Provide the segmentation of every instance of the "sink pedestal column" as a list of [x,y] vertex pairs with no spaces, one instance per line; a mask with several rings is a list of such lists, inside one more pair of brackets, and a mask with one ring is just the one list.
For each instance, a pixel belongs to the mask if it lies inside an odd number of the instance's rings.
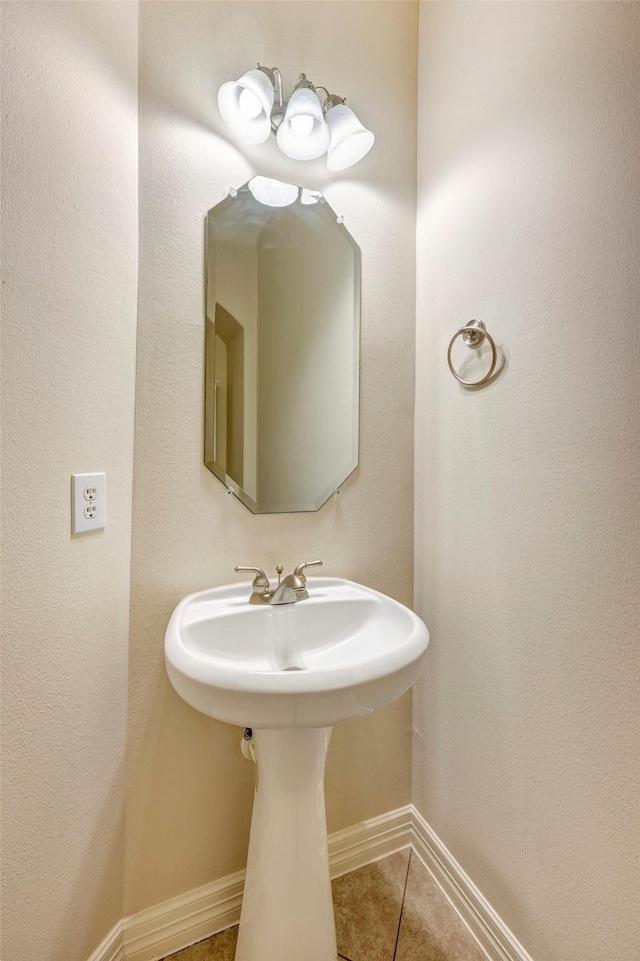
[[235,961],[336,961],[337,950],[328,856],[324,793],[324,767],[332,728],[294,728],[283,730],[259,730],[254,732],[258,779],[252,818],[248,863]]

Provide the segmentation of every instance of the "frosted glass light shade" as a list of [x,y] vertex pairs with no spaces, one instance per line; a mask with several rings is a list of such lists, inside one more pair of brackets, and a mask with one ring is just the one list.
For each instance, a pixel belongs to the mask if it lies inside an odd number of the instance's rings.
[[223,119],[231,131],[244,141],[251,144],[263,143],[269,138],[271,131],[271,113],[274,101],[274,91],[272,82],[264,72],[254,69],[246,73],[238,80],[223,84],[218,93],[218,106]]
[[275,207],[280,207],[287,206],[295,202],[299,193],[299,189],[297,185],[292,184],[260,176],[255,176],[248,184],[250,190],[256,200],[265,205]]
[[331,135],[331,142],[328,150],[327,165],[330,170],[335,171],[343,170],[353,165],[362,159],[369,151],[373,145],[375,138],[374,134],[362,125],[352,110],[344,104],[338,104],[330,109],[327,114],[327,122]]
[[294,91],[289,101],[284,119],[277,132],[277,143],[282,152],[290,158],[300,160],[311,160],[322,156],[327,150],[330,140],[330,131],[324,118],[319,98],[312,89],[303,87]]

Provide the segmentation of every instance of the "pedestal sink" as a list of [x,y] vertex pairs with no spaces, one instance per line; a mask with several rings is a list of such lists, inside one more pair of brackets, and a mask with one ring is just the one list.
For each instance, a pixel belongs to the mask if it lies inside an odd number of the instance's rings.
[[415,681],[421,669],[429,638],[425,625],[413,612],[385,595],[341,578],[317,578],[309,580],[309,599],[278,606],[249,606],[251,584],[236,584],[199,592],[183,599],[172,614],[165,636],[165,662],[170,681],[183,700],[210,717],[253,729],[258,779],[252,819],[247,872],[235,961],[336,961],[337,954],[329,869],[323,783],[326,754],[333,725],[370,712],[403,694]]

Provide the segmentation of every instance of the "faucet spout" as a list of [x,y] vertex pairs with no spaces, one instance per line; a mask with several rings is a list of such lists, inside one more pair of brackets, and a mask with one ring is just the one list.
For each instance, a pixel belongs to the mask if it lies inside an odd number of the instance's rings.
[[[271,596],[270,605],[283,605],[297,602],[301,598],[298,594],[292,583],[293,579],[293,575],[288,575],[278,586]],[[308,593],[305,590],[305,597],[308,597]]]
[[292,574],[287,575],[272,594],[270,604],[284,604],[293,603],[301,600],[308,599],[309,595],[306,587],[307,579],[304,571],[306,567],[323,565],[321,560],[311,562],[307,562],[297,565]]

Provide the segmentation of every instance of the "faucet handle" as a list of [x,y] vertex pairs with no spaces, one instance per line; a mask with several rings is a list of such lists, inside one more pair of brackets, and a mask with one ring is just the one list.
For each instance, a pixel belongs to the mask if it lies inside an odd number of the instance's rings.
[[301,578],[304,582],[306,579],[304,572],[305,568],[313,566],[322,566],[323,562],[322,560],[314,560],[316,561],[306,562],[302,563],[296,566],[294,570],[294,576]]
[[252,586],[254,593],[263,594],[269,591],[269,581],[264,571],[257,567],[235,565],[235,573],[255,573],[255,577],[252,583]]

